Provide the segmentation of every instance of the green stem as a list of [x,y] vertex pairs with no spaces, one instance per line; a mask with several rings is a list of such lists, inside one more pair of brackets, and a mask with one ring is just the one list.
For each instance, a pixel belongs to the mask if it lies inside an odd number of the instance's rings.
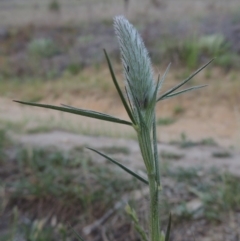
[[152,142],[150,134],[150,132],[146,126],[145,126],[142,128],[138,129],[138,139],[141,152],[146,168],[148,174],[154,174],[155,177],[155,168],[154,157],[152,147]]
[[154,114],[153,131],[153,141],[154,157],[156,173],[156,180],[158,184],[158,185],[161,189],[160,174],[159,160],[158,153],[157,142],[157,138],[156,121],[156,114]]
[[[159,201],[161,189],[160,173],[159,158],[157,144],[157,136],[156,119],[156,114],[154,114],[153,129],[152,128],[153,138],[153,148],[154,154],[155,168],[156,172],[155,176],[157,184],[157,188],[156,193],[157,191],[156,198],[156,204],[158,208],[157,210],[157,214],[160,215],[159,211],[160,209],[160,205]],[[158,218],[158,223],[156,223],[157,226],[159,230],[161,230],[160,226],[161,228],[160,218]]]
[[[138,131],[138,135],[139,143],[141,151],[147,171],[148,175],[149,182],[150,200],[150,215],[149,213],[150,239],[152,241],[159,241],[160,239],[160,228],[159,223],[160,225],[159,214],[159,188],[158,179],[160,180],[159,176],[158,175],[159,171],[157,171],[158,165],[159,164],[155,165],[158,160],[155,160],[156,154],[156,143],[153,143],[155,138],[151,139],[151,130],[150,130],[145,126]],[[153,131],[156,131],[156,128],[154,126]]]

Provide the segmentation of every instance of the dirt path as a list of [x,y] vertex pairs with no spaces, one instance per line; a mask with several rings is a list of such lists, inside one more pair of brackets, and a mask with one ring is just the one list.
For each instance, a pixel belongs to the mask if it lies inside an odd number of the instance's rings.
[[[58,148],[67,150],[74,148],[90,147],[107,152],[117,152],[110,155],[133,167],[134,168],[143,166],[138,144],[135,140],[118,139],[106,137],[95,137],[80,135],[59,131],[53,131],[53,132],[37,134],[20,135],[14,135],[16,140],[25,145],[40,147],[58,146]],[[159,143],[158,147],[163,160],[169,162],[171,166],[182,167],[188,168],[193,167],[202,167],[207,168],[216,167],[221,169],[230,171],[232,173],[240,176],[240,152],[225,148],[216,145],[204,143],[188,143],[186,142],[184,147],[183,143],[167,144]],[[97,162],[103,160],[102,158],[94,154],[94,158]]]
[[[66,115],[60,112],[28,107],[19,105],[7,99],[1,99],[0,112],[0,119],[4,128],[8,129],[18,141],[27,145],[32,145],[40,147],[53,145],[58,147],[67,149],[81,146],[90,146],[98,149],[116,147],[130,150],[128,155],[118,154],[118,158],[129,161],[129,164],[137,165],[142,163],[137,142],[129,139],[133,139],[134,133],[132,129],[126,126],[117,126],[111,123],[98,121],[74,115]],[[160,152],[164,153],[165,159],[170,161],[173,165],[187,167],[203,166],[208,168],[212,166],[216,166],[228,170],[233,173],[240,175],[240,153],[238,150],[236,141],[238,132],[232,118],[222,118],[220,117],[235,115],[223,106],[216,108],[214,113],[208,113],[213,116],[207,119],[207,114],[210,110],[205,106],[204,111],[198,112],[193,108],[190,112],[188,112],[175,123],[170,126],[158,126],[158,134],[160,142],[159,147]],[[101,101],[101,105],[95,104],[100,102],[95,102],[93,97],[93,103],[88,100],[82,101],[81,105],[88,109],[95,109],[115,115],[121,118],[126,118],[124,111],[116,100],[107,99]],[[165,109],[173,107],[163,106],[158,112],[166,112]],[[171,141],[175,141],[175,145],[166,143],[171,143]],[[220,146],[211,145],[217,142]],[[19,133],[31,133],[33,134],[16,134]],[[70,131],[78,134],[72,134],[67,131]],[[180,146],[189,146],[187,149]],[[79,106],[76,102],[75,106]],[[62,129],[66,131],[58,131]]]

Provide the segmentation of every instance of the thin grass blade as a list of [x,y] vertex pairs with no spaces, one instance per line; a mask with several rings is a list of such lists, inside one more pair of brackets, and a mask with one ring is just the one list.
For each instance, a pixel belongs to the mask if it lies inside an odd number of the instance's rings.
[[156,121],[156,115],[155,113],[154,118],[152,131],[153,133],[153,144],[154,158],[156,173],[156,181],[159,187],[161,186],[160,180],[160,176],[159,159],[158,155],[157,138]]
[[161,96],[159,97],[157,101],[159,101],[163,99],[165,97],[172,93],[176,90],[178,89],[189,81],[201,71],[209,65],[214,59],[211,60],[206,64],[193,73],[193,74],[179,84],[166,92]]
[[163,75],[160,79],[159,83],[158,90],[159,91],[163,84],[167,74],[168,74],[171,64],[170,62],[169,64]]
[[199,86],[195,86],[187,89],[181,90],[183,91],[176,92],[172,94],[170,94],[161,99],[162,100],[163,100],[177,96],[187,92],[199,89],[208,86],[206,85],[203,85]]
[[75,229],[71,227],[72,230],[79,241],[86,241],[74,230]]
[[172,219],[171,216],[171,212],[169,215],[169,219],[166,233],[165,240],[165,241],[169,241],[170,239],[171,224]]
[[[75,107],[63,104],[60,105],[62,106],[73,110],[82,111],[88,111],[90,110],[85,110]],[[113,117],[109,115],[104,113],[100,113],[102,116],[111,117]],[[94,112],[96,111],[91,111],[89,112],[93,112],[96,113]],[[98,113],[100,112],[96,112],[97,113]]]
[[50,105],[28,102],[13,100],[16,102],[22,104],[39,107],[56,110],[60,111],[74,114],[88,117],[98,119],[116,123],[128,125],[132,126],[132,123],[115,117],[98,112],[87,110],[80,109],[76,108],[63,107]]
[[117,90],[123,104],[127,112],[129,117],[134,124],[136,124],[134,118],[130,109],[122,92],[122,91],[119,86],[115,75],[113,70],[111,62],[105,49],[104,48],[104,52],[108,65],[112,79]]
[[118,166],[128,173],[130,174],[139,180],[148,185],[148,181],[144,178],[140,176],[136,173],[131,170],[120,163],[116,161],[104,154],[94,149],[87,147],[87,149],[88,149],[95,152],[100,155],[104,157],[105,158]]
[[125,208],[125,210],[130,217],[134,223],[135,228],[137,232],[138,232],[141,237],[143,241],[148,241],[148,239],[146,233],[142,227],[141,226],[139,222],[139,220],[135,211],[135,210],[128,205]]

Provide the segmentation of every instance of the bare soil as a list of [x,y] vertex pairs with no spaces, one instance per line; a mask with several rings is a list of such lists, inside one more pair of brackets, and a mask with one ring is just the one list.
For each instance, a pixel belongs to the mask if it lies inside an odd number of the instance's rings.
[[[7,123],[24,123],[21,132],[34,132],[30,134],[18,134],[11,131],[17,140],[27,145],[42,146],[55,146],[68,149],[78,146],[91,146],[94,148],[99,148],[115,146],[121,146],[130,150],[130,154],[128,158],[132,164],[142,163],[141,160],[137,142],[129,139],[136,138],[132,129],[128,126],[118,125],[106,122],[97,121],[93,119],[72,115],[68,115],[60,112],[24,106],[18,104],[6,99],[1,99],[0,111],[2,119]],[[207,167],[216,166],[229,171],[240,176],[240,157],[238,137],[239,131],[236,117],[234,118],[234,112],[229,110],[223,106],[214,108],[213,114],[206,105],[202,112],[196,111],[195,107],[192,108],[180,117],[171,125],[158,127],[158,134],[160,153],[165,151],[183,156],[180,160],[172,161],[173,165],[188,167],[197,165]],[[127,119],[126,114],[120,105],[119,101],[111,98],[101,99],[101,102],[95,100],[91,97],[90,99],[79,100],[71,105],[79,107],[77,103],[81,102],[81,107],[88,109],[92,109],[114,115]],[[85,134],[86,135],[79,135],[60,130],[59,121],[63,122],[65,126],[76,126],[72,131]],[[160,106],[157,112],[159,117],[167,113],[172,104],[165,106],[165,102],[162,109]],[[49,134],[45,132],[37,127],[44,123],[45,127],[51,126]],[[221,155],[221,153],[229,153],[229,155]],[[201,99],[196,101],[195,105],[202,100]],[[56,122],[55,127],[50,125]],[[87,136],[88,133],[93,136]],[[109,137],[103,137],[104,135]]]
[[[230,44],[233,51],[240,54],[240,34],[239,1],[196,0],[196,1],[177,0],[164,1],[160,8],[153,7],[146,0],[130,0],[129,10],[124,9],[123,1],[104,1],[86,0],[77,2],[73,0],[61,0],[61,11],[52,13],[48,8],[48,1],[18,0],[8,0],[0,2],[0,81],[4,84],[17,76],[17,81],[22,81],[26,77],[42,77],[44,86],[46,78],[57,78],[64,75],[69,68],[80,66],[80,73],[86,66],[93,65],[101,72],[103,57],[102,48],[106,48],[113,59],[119,57],[116,40],[113,36],[112,17],[119,14],[125,14],[139,29],[154,61],[157,65],[161,64],[161,74],[166,64],[161,57],[159,42],[166,37],[180,40],[189,35],[199,35],[221,33]],[[240,118],[239,73],[229,69],[221,70],[214,67],[211,71],[211,77],[206,77],[206,72],[201,73],[194,83],[206,83],[210,85],[207,89],[198,91],[177,99],[160,103],[157,109],[157,118],[174,118],[174,123],[158,127],[159,153],[163,162],[175,167],[182,167],[186,168],[202,166],[205,170],[215,166],[223,171],[227,171],[240,177]],[[134,169],[142,168],[143,164],[134,132],[128,127],[105,123],[72,115],[68,115],[58,112],[22,106],[12,102],[13,98],[30,98],[21,94],[22,88],[9,93],[2,93],[0,100],[0,127],[4,127],[15,141],[25,146],[42,147],[55,146],[63,150],[89,146],[97,149],[106,150],[116,147],[124,152],[111,155]],[[50,88],[49,95],[43,94],[42,103],[56,104],[65,103],[82,108],[95,110],[128,119],[113,89],[107,86],[105,90],[102,86],[100,91],[85,89],[80,92],[76,86],[68,94],[63,86],[54,98]],[[174,240],[195,240],[208,241],[222,240],[239,241],[239,228],[240,222],[239,209],[223,222],[214,224],[202,219],[191,220],[191,226],[187,220],[182,221],[174,230],[173,236]],[[34,59],[29,53],[28,47],[32,40],[40,38],[51,39],[58,47],[60,51],[50,58]],[[118,216],[110,221],[116,230],[112,239],[121,240],[138,240],[133,234],[133,226],[129,224],[123,224]],[[31,206],[31,210],[37,209],[37,215],[41,213],[43,209],[50,212],[55,201],[38,202],[22,200],[18,200],[22,208],[26,210]],[[165,88],[170,87],[178,82],[182,71],[177,67],[167,78]],[[104,225],[91,240],[106,240]],[[100,157],[90,152],[93,159],[99,162],[105,161]],[[177,114],[173,111],[180,107],[184,112]],[[175,184],[167,179],[171,191]],[[41,94],[42,88],[35,89],[36,95]],[[117,64],[118,76],[122,73]],[[185,187],[179,186],[180,194]],[[6,225],[2,219],[0,225]],[[3,175],[9,174],[4,170]],[[90,67],[89,72],[94,72]],[[160,67],[156,67],[157,73]],[[57,210],[58,214],[63,210]]]

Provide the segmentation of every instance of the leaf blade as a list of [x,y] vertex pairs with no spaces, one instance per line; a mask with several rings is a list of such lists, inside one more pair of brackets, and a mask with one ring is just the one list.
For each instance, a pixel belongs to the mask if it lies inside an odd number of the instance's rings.
[[157,101],[159,101],[168,95],[172,93],[176,90],[178,89],[189,81],[201,71],[209,65],[214,59],[211,60],[196,71],[186,79],[176,86],[166,92],[161,96],[159,97]]
[[63,107],[50,105],[44,104],[40,104],[31,102],[27,102],[23,101],[14,100],[14,102],[27,105],[39,107],[56,110],[60,111],[74,114],[92,118],[103,120],[116,123],[128,125],[132,126],[132,123],[115,117],[98,112],[87,110],[75,108]]
[[171,224],[172,219],[171,216],[171,212],[169,215],[169,219],[166,233],[165,240],[165,241],[169,241],[170,239]]
[[136,124],[135,121],[135,120],[129,107],[125,98],[124,97],[124,96],[119,86],[115,75],[113,69],[111,62],[107,53],[105,49],[104,48],[104,53],[107,61],[110,73],[115,86],[119,95],[124,106],[126,111],[127,111],[129,117],[134,124]]
[[146,184],[148,184],[148,181],[144,178],[140,176],[131,170],[120,163],[116,161],[104,154],[92,148],[87,147],[87,149],[88,149],[102,156],[108,160],[115,164],[124,170],[128,173],[130,174],[139,180]]
[[86,241],[80,236],[81,235],[77,233],[75,229],[71,227],[72,230],[75,235],[79,241]]
[[158,92],[160,90],[163,84],[168,73],[171,66],[171,63],[169,63],[166,70],[165,71],[163,75],[160,79],[159,87],[158,88]]
[[176,92],[172,94],[168,95],[162,99],[160,100],[163,100],[177,96],[182,94],[188,92],[202,88],[206,87],[208,85],[202,85],[198,86],[195,86],[185,89],[181,91]]

